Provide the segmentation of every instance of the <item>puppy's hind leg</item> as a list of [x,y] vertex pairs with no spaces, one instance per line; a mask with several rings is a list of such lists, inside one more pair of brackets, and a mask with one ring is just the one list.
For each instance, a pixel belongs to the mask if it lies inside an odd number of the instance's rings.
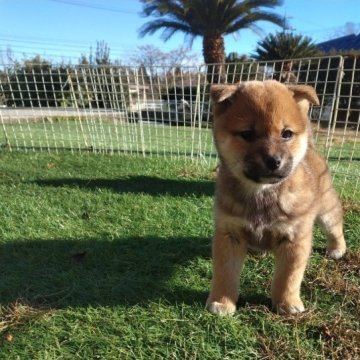
[[327,245],[326,254],[330,257],[334,259],[339,259],[345,254],[346,250],[346,245],[343,233],[343,214],[341,204],[337,197],[337,196],[327,200],[327,208],[321,212],[318,216],[316,221],[319,225],[325,234],[327,238]]

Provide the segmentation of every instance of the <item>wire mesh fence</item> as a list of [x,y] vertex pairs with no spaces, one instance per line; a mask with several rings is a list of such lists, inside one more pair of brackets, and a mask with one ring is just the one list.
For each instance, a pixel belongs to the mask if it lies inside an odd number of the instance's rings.
[[328,160],[330,167],[337,182],[358,191],[360,178],[359,122],[360,118],[360,62],[357,57],[327,57],[266,62],[247,62],[195,67],[170,67],[160,66],[151,68],[124,66],[77,66],[62,64],[51,64],[44,61],[7,64],[0,64],[0,145],[2,150],[51,151],[69,150],[73,152],[122,153],[151,156],[188,157],[212,166],[216,163],[216,152],[213,144],[211,130],[212,118],[209,100],[209,84],[219,82],[235,83],[244,81],[273,79],[286,83],[308,84],[315,88],[320,100],[320,106],[313,106],[310,113],[316,145]]

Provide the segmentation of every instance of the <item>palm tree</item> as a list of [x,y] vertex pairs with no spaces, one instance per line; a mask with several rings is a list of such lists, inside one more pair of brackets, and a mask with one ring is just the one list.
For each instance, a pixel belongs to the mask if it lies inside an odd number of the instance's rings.
[[286,60],[282,62],[275,62],[274,67],[274,73],[273,77],[281,82],[296,82],[296,76],[294,72],[295,68],[293,59],[300,58],[304,58],[317,56],[321,53],[317,46],[313,43],[311,38],[301,35],[297,35],[283,31],[275,34],[269,34],[268,36],[258,43],[257,47],[253,56],[254,59],[263,61]]
[[267,21],[280,26],[284,26],[284,18],[272,12],[263,10],[263,8],[267,9],[271,9],[281,5],[283,0],[140,0],[143,4],[143,15],[147,17],[152,16],[156,19],[145,23],[140,30],[140,36],[150,35],[159,30],[163,30],[162,37],[165,42],[172,37],[175,33],[180,32],[184,33],[186,38],[192,43],[195,37],[199,36],[203,38],[203,55],[206,64],[223,64],[225,61],[225,55],[224,36],[235,33],[243,29],[251,29],[259,32],[259,28],[255,25],[259,21]]
[[313,57],[319,55],[320,52],[317,46],[313,43],[311,38],[305,36],[284,32],[274,34],[270,34],[257,44],[257,47],[253,56],[255,59],[264,61],[275,60],[279,60],[300,58]]

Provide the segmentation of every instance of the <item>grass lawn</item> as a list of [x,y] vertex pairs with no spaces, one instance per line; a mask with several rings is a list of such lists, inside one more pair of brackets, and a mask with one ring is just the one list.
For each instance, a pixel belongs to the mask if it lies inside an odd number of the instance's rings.
[[71,119],[64,119],[60,121],[34,122],[21,121],[2,125],[0,132],[0,147],[5,147],[13,149],[32,149],[41,150],[70,149],[76,151],[87,150],[108,153],[117,152],[129,154],[144,154],[148,153],[164,155],[199,155],[204,158],[215,157],[215,149],[213,144],[212,133],[210,129],[184,126],[172,126],[150,123],[132,123],[105,121],[97,119],[89,119],[82,121]]
[[[212,132],[210,128],[203,128],[183,126],[172,126],[150,123],[127,123],[119,121],[113,121],[95,118],[87,118],[82,121],[74,118],[54,119],[41,122],[33,122],[23,119],[17,122],[2,124],[0,131],[0,148],[52,151],[64,149],[75,151],[110,153],[122,153],[131,155],[143,154],[163,155],[173,157],[181,157],[185,154],[208,161],[212,166],[216,160],[216,152],[213,142]],[[328,159],[332,172],[337,174],[336,179],[341,189],[345,187],[355,190],[360,194],[357,183],[360,177],[360,162],[359,141],[354,131],[337,131],[327,145],[327,132],[323,130],[318,131],[314,128],[316,148]]]
[[356,359],[360,357],[360,252],[359,199],[345,202],[346,215],[345,230],[349,251],[344,259],[337,262],[324,258],[324,239],[319,230],[315,231],[314,249],[302,287],[303,299],[309,311],[300,316],[279,316],[271,312],[269,295],[273,263],[271,255],[263,257],[248,256],[242,276],[239,309],[235,316],[219,318],[208,313],[204,308],[211,277],[212,202],[214,186],[211,169],[184,160],[84,154],[10,153],[3,150],[0,154],[0,270],[2,274],[0,285],[0,359],[270,359]]

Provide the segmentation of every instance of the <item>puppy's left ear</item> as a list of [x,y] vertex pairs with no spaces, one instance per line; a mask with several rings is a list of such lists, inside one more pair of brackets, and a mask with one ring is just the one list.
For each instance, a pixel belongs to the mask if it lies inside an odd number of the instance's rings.
[[210,88],[210,92],[212,103],[213,109],[215,113],[219,113],[224,111],[231,105],[233,101],[233,97],[239,87],[238,85],[220,84],[215,84],[217,85],[212,85]]
[[313,87],[306,85],[287,85],[288,89],[292,92],[295,100],[298,104],[302,112],[307,116],[308,112],[310,104],[319,105],[319,100],[315,90]]
[[210,90],[211,99],[216,103],[218,103],[222,102],[227,99],[228,99],[235,93],[238,88],[238,86],[237,85],[227,84],[213,84],[215,85],[211,85]]

